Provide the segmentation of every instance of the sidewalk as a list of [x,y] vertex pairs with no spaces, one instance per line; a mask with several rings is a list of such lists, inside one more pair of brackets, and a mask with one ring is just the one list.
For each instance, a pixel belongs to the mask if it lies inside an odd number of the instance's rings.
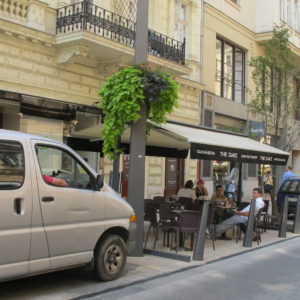
[[[267,230],[267,232],[262,234],[262,241],[258,247],[257,242],[253,242],[252,248],[244,248],[242,239],[237,244],[235,240],[216,240],[216,249],[214,252],[211,240],[206,240],[204,259],[203,261],[193,261],[187,262],[146,254],[142,257],[128,257],[126,268],[122,276],[117,280],[110,282],[101,283],[94,287],[90,287],[89,291],[86,291],[86,296],[82,296],[71,298],[69,299],[88,299],[89,296],[93,296],[118,288],[118,289],[135,283],[145,281],[172,273],[191,268],[205,264],[212,263],[217,260],[247,252],[251,255],[251,251],[272,244],[281,242],[296,237],[300,236],[300,234],[295,234],[287,232],[287,238],[278,238],[278,231],[271,230]],[[179,252],[178,254],[190,255],[192,257],[193,253],[189,251]],[[147,248],[153,246],[153,241],[149,241]]]

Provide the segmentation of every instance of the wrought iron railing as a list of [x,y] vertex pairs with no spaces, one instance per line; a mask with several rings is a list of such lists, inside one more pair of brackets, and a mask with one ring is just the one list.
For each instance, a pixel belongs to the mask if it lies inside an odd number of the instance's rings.
[[[88,31],[107,38],[132,47],[135,47],[136,27],[136,23],[119,15],[97,6],[89,3],[86,0],[81,2],[57,9],[56,33],[61,34],[78,31]],[[148,34],[149,53],[183,65],[185,64],[185,42],[180,42],[149,29]]]

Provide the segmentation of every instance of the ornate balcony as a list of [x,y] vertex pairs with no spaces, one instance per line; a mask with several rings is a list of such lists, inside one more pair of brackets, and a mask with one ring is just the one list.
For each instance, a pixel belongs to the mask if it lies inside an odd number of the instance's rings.
[[[90,32],[94,34],[131,47],[135,47],[136,27],[136,23],[119,15],[97,6],[91,4],[86,1],[82,1],[82,2],[61,8],[57,9],[56,33],[59,35],[75,32],[84,31]],[[185,42],[180,42],[149,29],[148,34],[149,53],[153,55],[181,65],[185,65]]]

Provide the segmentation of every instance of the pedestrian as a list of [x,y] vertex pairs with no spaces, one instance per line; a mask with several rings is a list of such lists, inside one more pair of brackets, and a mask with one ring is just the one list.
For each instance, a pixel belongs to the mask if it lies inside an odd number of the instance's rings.
[[264,176],[264,186],[265,200],[271,201],[271,195],[273,188],[273,179],[270,170],[268,170],[266,174]]
[[[243,209],[244,210],[239,211],[235,211],[233,216],[225,220],[221,223],[216,226],[216,236],[218,237],[228,229],[233,227],[235,224],[239,224],[239,223],[243,224],[247,223],[250,210],[250,204]],[[261,188],[257,188],[259,187],[253,189],[253,197],[256,201],[255,202],[255,214],[257,214],[259,210],[265,206],[265,204],[262,198],[262,192]]]
[[296,176],[292,171],[292,167],[290,166],[286,166],[285,169],[285,171],[282,178],[282,183],[291,178]]

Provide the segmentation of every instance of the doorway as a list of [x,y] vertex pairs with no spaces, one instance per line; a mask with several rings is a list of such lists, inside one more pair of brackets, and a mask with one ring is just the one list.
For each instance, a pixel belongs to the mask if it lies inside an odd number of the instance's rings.
[[176,195],[180,187],[181,188],[184,184],[184,159],[178,158],[166,158],[165,177],[165,188],[164,195],[165,197],[169,196]]

